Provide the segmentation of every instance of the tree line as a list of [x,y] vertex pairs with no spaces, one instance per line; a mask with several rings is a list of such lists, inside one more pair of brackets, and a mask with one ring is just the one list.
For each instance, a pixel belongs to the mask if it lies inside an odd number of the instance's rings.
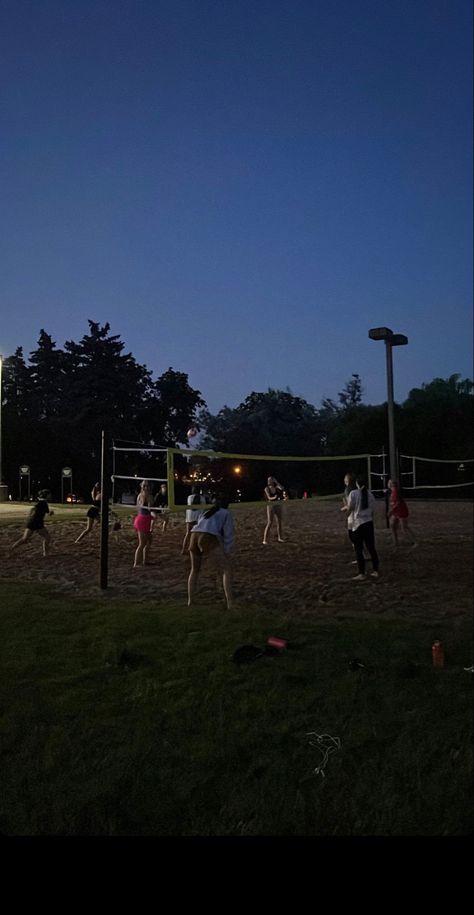
[[[169,368],[155,380],[147,366],[138,363],[119,336],[110,333],[110,325],[88,320],[88,331],[79,342],[67,341],[61,349],[43,328],[37,345],[26,360],[21,346],[4,361],[2,400],[4,478],[12,494],[17,495],[19,466],[26,463],[32,468],[32,486],[49,488],[57,498],[62,467],[73,467],[75,489],[86,495],[99,474],[101,429],[106,429],[114,439],[175,447],[187,442],[188,429],[194,425],[201,433],[200,447],[235,453],[314,456],[359,453],[378,453],[388,445],[386,404],[364,405],[361,377],[355,372],[334,399],[324,398],[318,408],[286,389],[250,393],[237,408],[223,407],[217,414],[210,413],[200,391],[191,387],[186,373]],[[404,403],[395,405],[397,442],[402,453],[448,460],[473,458],[473,382],[456,374],[446,379],[438,378],[411,391]],[[128,472],[142,472],[143,458],[128,456]]]
[[170,446],[185,442],[187,430],[197,418],[197,411],[206,405],[201,393],[190,386],[187,375],[169,368],[155,381],[146,366],[137,362],[118,335],[110,334],[110,325],[89,321],[89,330],[79,342],[67,341],[61,349],[43,328],[40,333],[37,348],[31,352],[28,365],[20,346],[11,357],[4,360],[3,406],[4,454],[4,477],[11,491],[17,492],[20,464],[31,466],[32,486],[49,488],[57,498],[62,467],[72,467],[74,476],[74,489],[86,495],[99,474],[101,430],[106,429],[112,438]]

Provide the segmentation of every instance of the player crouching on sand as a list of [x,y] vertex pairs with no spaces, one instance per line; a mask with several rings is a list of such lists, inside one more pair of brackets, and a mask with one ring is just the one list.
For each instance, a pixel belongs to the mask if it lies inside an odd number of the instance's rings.
[[218,498],[214,506],[202,514],[192,530],[190,537],[189,551],[191,560],[191,570],[188,580],[188,606],[193,606],[202,560],[212,552],[218,548],[218,560],[221,568],[224,592],[228,609],[232,609],[233,599],[232,594],[230,552],[234,543],[235,535],[233,518],[228,508],[228,501],[223,498]]

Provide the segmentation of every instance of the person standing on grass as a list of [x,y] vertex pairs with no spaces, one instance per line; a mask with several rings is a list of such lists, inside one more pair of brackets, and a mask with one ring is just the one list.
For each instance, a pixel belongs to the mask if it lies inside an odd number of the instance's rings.
[[400,487],[396,480],[389,479],[387,484],[390,491],[390,505],[388,515],[393,542],[395,549],[398,549],[399,544],[398,539],[398,533],[400,525],[404,535],[409,537],[412,546],[416,548],[417,544],[413,531],[409,528],[408,523],[409,512],[408,507],[401,494]]
[[190,535],[189,551],[191,560],[191,569],[188,580],[188,607],[193,606],[199,575],[202,565],[202,560],[212,552],[218,548],[219,563],[222,571],[224,593],[228,610],[232,609],[233,598],[232,594],[230,552],[234,543],[235,535],[233,518],[228,508],[228,501],[221,498],[216,500],[215,504],[198,519]]
[[92,529],[100,517],[101,505],[101,498],[100,483],[97,482],[94,486],[91,492],[92,505],[88,510],[86,515],[87,521],[87,525],[86,527],[75,541],[75,543],[79,543]]
[[373,495],[367,488],[366,482],[361,476],[356,479],[357,488],[350,492],[347,502],[347,506],[342,509],[348,511],[352,517],[352,539],[355,546],[358,569],[358,573],[353,580],[365,580],[365,568],[364,549],[365,545],[372,560],[373,570],[370,574],[373,578],[378,578],[379,561],[375,546],[375,536],[373,519],[375,507],[375,499]]
[[137,532],[138,538],[138,545],[135,554],[133,568],[144,567],[146,564],[147,552],[151,542],[152,517],[153,497],[151,487],[149,481],[145,480],[141,482],[141,487],[136,501],[137,509],[137,514],[134,520],[134,527]]
[[[186,527],[186,531],[181,550],[183,556],[188,550],[191,533],[203,510],[187,509],[185,519]],[[187,499],[187,505],[192,506],[206,504],[206,498],[199,486],[193,486],[190,494]]]
[[50,536],[44,525],[45,516],[48,514],[51,516],[55,513],[50,509],[46,500],[48,493],[45,489],[38,493],[38,499],[34,507],[30,510],[23,535],[12,545],[11,550],[28,543],[35,531],[39,534],[42,539],[42,550],[44,558],[49,554]]
[[284,542],[282,535],[282,509],[281,502],[285,491],[283,486],[277,481],[275,477],[271,476],[267,480],[267,485],[264,491],[265,497],[270,504],[267,507],[267,522],[263,536],[263,545],[268,545],[268,536],[274,521],[276,522],[277,536],[278,542]]

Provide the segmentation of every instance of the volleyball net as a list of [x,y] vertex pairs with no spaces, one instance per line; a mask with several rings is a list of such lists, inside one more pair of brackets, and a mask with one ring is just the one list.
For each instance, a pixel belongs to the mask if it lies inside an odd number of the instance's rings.
[[168,510],[179,511],[186,507],[188,498],[193,491],[200,491],[210,502],[218,495],[225,497],[233,507],[259,505],[266,501],[264,493],[268,477],[275,477],[282,488],[281,497],[289,501],[304,499],[326,499],[339,498],[344,488],[344,477],[347,472],[370,479],[372,456],[368,454],[324,456],[259,455],[210,451],[196,449],[162,448],[137,444],[113,444],[112,500],[134,505],[142,480],[148,480],[155,495],[166,482]]
[[[134,505],[142,480],[148,480],[155,495],[166,486],[166,497],[161,499],[172,512],[186,509],[189,494],[200,491],[210,503],[218,495],[224,496],[233,507],[259,506],[266,501],[264,493],[268,477],[274,477],[283,489],[282,498],[289,501],[311,499],[327,500],[339,498],[344,489],[344,476],[348,473],[364,478],[376,496],[383,497],[387,487],[388,471],[388,457],[386,453],[325,456],[260,455],[162,447],[140,443],[113,443],[112,501]],[[474,463],[472,459],[461,461],[448,461],[400,455],[400,482],[407,495],[470,495],[472,491]]]
[[447,496],[463,494],[467,496],[473,493],[474,477],[474,459],[459,460],[441,460],[401,454],[399,458],[399,471],[400,482],[404,491],[408,494],[413,493],[430,493]]

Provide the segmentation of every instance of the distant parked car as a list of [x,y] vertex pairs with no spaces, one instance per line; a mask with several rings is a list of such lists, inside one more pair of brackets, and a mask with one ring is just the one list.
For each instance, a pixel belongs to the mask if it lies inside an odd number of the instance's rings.
[[79,504],[83,503],[83,499],[75,494],[71,493],[66,496],[66,503],[71,504]]

